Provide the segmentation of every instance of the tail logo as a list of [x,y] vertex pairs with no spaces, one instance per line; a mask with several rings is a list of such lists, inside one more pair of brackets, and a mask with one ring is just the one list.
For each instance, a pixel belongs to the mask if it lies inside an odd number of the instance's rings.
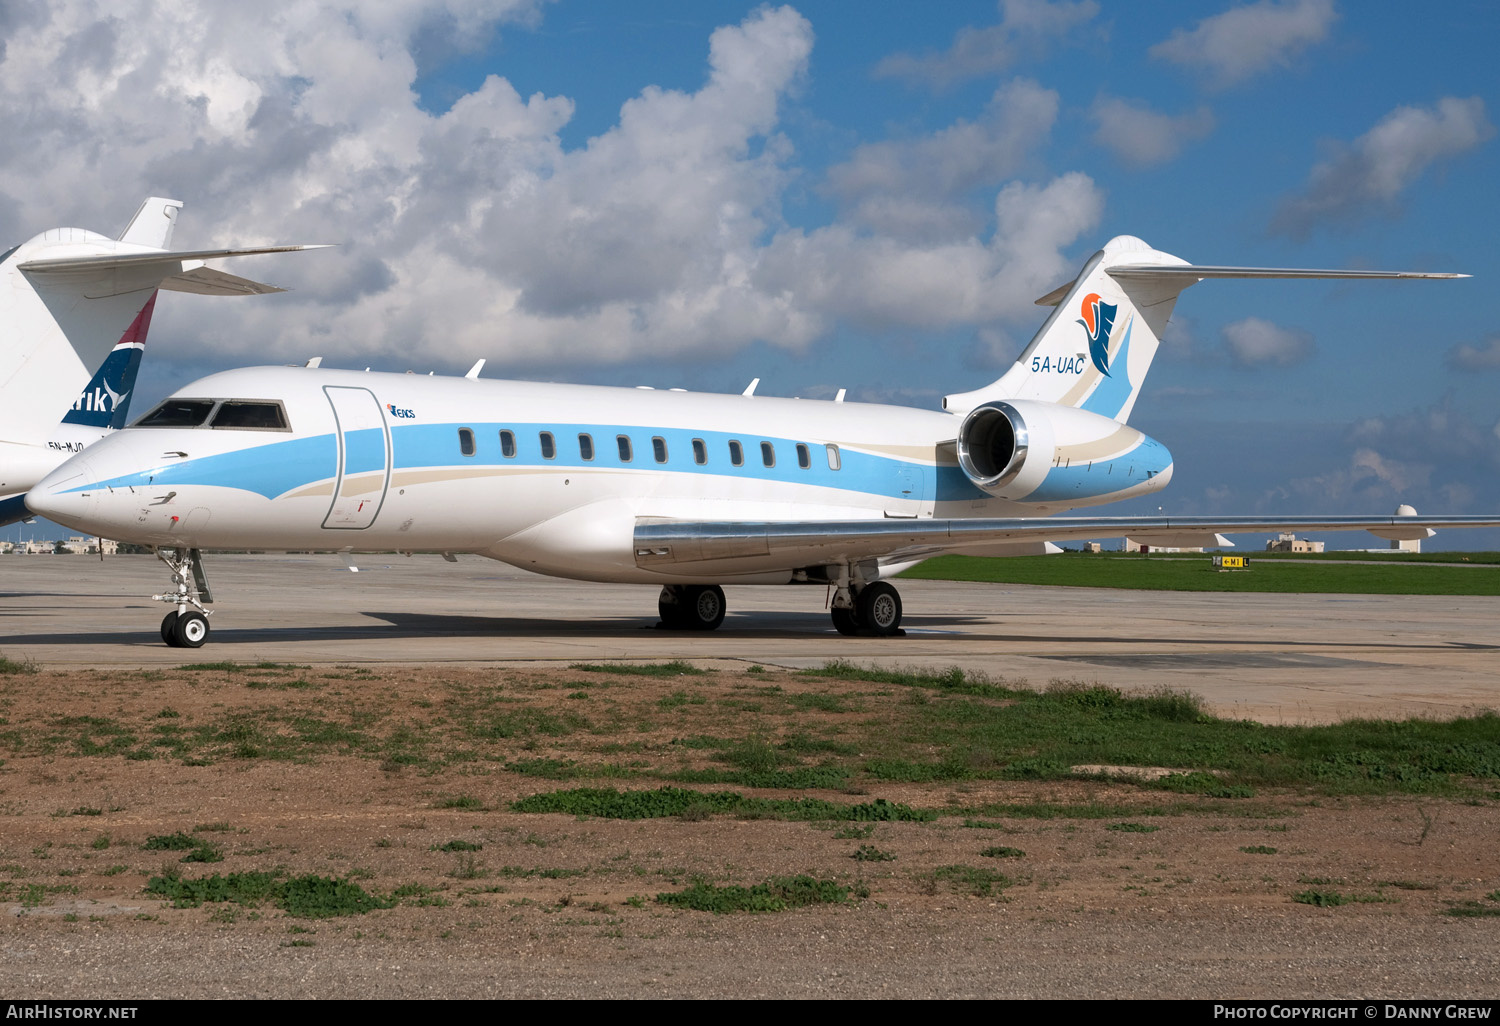
[[1083,300],[1081,308],[1082,318],[1076,322],[1084,327],[1088,335],[1090,355],[1093,363],[1104,376],[1109,376],[1109,357],[1108,346],[1118,307],[1104,302],[1098,293],[1090,293]]

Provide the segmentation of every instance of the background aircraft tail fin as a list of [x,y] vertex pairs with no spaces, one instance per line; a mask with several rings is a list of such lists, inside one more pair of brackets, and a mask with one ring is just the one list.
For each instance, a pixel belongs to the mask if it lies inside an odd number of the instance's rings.
[[63,423],[113,429],[123,428],[127,420],[130,402],[143,354],[156,298],[154,293],[101,365],[73,406],[63,418]]

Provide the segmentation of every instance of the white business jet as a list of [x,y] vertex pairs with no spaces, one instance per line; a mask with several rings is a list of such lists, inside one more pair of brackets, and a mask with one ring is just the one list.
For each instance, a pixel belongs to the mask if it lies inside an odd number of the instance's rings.
[[199,552],[213,548],[474,553],[546,574],[583,580],[658,584],[664,627],[712,631],[725,617],[724,584],[816,584],[831,588],[832,622],[842,634],[899,634],[902,602],[886,577],[936,553],[1017,554],[1043,551],[1047,542],[1123,535],[1164,545],[1213,545],[1219,531],[1367,529],[1387,538],[1426,537],[1434,527],[1500,526],[1500,516],[1400,517],[1052,517],[1055,513],[1149,494],[1166,486],[1174,466],[1166,447],[1126,424],[1179,292],[1205,278],[1444,278],[1448,274],[1194,267],[1133,237],[1118,237],[1090,258],[1076,279],[1038,301],[1056,308],[1011,369],[985,388],[945,397],[943,412],[865,404],[665,391],[479,380],[479,364],[462,379],[298,367],[256,368],[217,373],[183,388],[137,422],[75,456],[31,491],[27,505],[62,524],[110,538],[154,546],[173,574],[161,636],[172,646],[198,647],[208,636],[208,590]]
[[[174,252],[168,250],[182,202],[155,196],[145,201],[117,240],[78,228],[54,228],[0,254],[0,463],[0,524],[26,517],[22,494],[69,456],[123,425],[158,289],[221,296],[255,295],[285,291],[204,266],[203,260],[321,247],[285,246]],[[99,367],[91,378],[88,367]]]

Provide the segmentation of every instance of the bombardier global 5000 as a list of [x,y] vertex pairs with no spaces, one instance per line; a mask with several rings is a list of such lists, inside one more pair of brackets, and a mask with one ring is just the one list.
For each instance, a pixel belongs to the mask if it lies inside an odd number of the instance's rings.
[[723,585],[809,583],[829,588],[833,623],[842,634],[899,634],[903,606],[887,577],[935,553],[1016,554],[1043,551],[1047,542],[1127,535],[1162,545],[1211,544],[1217,531],[1365,529],[1386,538],[1425,538],[1433,528],[1500,525],[1500,516],[1150,517],[1056,517],[1058,513],[1155,493],[1173,477],[1169,450],[1127,423],[1179,293],[1207,278],[1453,278],[1448,274],[1195,266],[1124,235],[1093,255],[1073,280],[1037,302],[1055,308],[1012,368],[986,387],[945,397],[942,411],[831,401],[530,383],[451,378],[300,367],[263,367],[217,373],[181,389],[133,425],[96,443],[46,477],[26,498],[29,508],[72,528],[154,547],[173,575],[161,632],[168,645],[198,647],[208,637],[208,587],[199,553],[217,548],[474,553],[546,574],[582,580],[657,584],[664,627],[712,631],[725,617]]

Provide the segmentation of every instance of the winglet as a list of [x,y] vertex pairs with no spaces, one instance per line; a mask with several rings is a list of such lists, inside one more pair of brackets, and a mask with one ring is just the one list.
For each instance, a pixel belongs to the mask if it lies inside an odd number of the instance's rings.
[[117,241],[158,249],[169,248],[179,211],[183,205],[182,201],[160,197],[150,197],[144,201]]

